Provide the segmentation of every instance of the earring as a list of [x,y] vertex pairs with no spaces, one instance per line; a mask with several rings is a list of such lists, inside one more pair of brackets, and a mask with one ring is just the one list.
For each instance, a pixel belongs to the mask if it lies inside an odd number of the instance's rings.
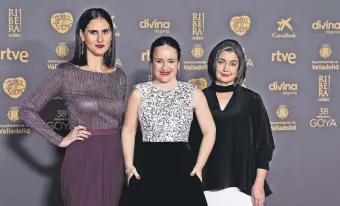
[[149,80],[152,81],[153,79],[153,69],[151,65],[150,66],[150,71]]
[[84,42],[82,40],[81,45],[81,52],[83,56],[84,50]]

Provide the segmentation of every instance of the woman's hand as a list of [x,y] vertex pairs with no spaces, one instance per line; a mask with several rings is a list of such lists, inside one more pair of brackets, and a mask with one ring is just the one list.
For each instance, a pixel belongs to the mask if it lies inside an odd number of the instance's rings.
[[134,176],[138,179],[140,179],[140,177],[135,167],[131,167],[127,169],[126,168],[127,179],[127,183],[129,186],[129,182],[132,176]]
[[255,182],[255,183],[252,188],[251,194],[253,205],[254,206],[264,206],[265,199],[264,184],[259,182]]
[[83,141],[88,138],[91,134],[90,133],[86,131],[86,127],[82,126],[77,126],[65,137],[64,137],[62,141],[59,145],[59,147],[61,147],[65,148],[72,144],[75,141]]
[[196,166],[195,166],[193,170],[190,174],[192,176],[197,175],[201,182],[202,182],[202,169]]

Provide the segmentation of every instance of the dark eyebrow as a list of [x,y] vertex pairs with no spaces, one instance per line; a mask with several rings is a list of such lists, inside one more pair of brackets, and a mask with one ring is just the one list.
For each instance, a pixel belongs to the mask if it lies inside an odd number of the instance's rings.
[[[99,31],[94,29],[92,30],[88,30],[88,32],[97,32]],[[101,31],[109,31],[111,29],[104,29]]]

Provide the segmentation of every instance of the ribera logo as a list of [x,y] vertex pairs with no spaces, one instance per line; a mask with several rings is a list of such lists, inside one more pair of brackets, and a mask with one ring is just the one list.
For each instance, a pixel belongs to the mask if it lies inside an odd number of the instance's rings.
[[318,78],[318,92],[319,102],[328,102],[330,101],[331,85],[331,79],[329,74],[325,75],[319,75]]
[[204,40],[204,13],[192,13],[192,40]]
[[11,37],[20,38],[21,36],[22,18],[22,9],[8,9],[8,36]]

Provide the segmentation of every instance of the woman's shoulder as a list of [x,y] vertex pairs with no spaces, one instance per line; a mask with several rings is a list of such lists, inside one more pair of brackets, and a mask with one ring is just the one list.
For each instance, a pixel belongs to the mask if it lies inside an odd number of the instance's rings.
[[81,69],[78,66],[69,62],[66,62],[58,64],[56,70],[60,70],[60,71],[64,73],[62,74],[67,74],[68,72],[75,71],[78,69]]
[[196,91],[194,90],[198,89],[198,86],[195,84],[194,84],[187,82],[182,81],[178,81],[181,87],[182,88],[186,90]]
[[116,72],[120,75],[126,77],[126,73],[125,72],[122,68],[118,67],[111,68],[116,71],[113,72]]
[[262,98],[260,94],[257,92],[251,89],[241,86],[240,86],[238,90],[239,91],[245,96],[247,100],[255,103],[259,103],[262,102]]
[[145,81],[147,82],[142,82],[136,84],[136,86],[135,84],[133,88],[139,90],[141,90],[149,88],[152,86],[152,82],[150,81]]

